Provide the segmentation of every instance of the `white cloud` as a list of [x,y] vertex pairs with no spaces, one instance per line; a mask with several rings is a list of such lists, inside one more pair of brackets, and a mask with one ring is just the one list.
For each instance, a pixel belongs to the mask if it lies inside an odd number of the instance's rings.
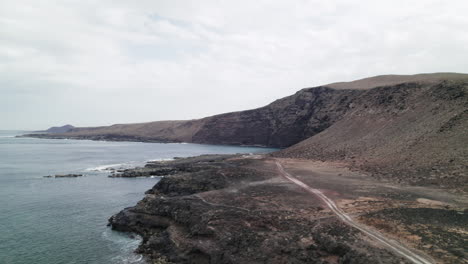
[[0,2],[0,108],[1,128],[38,128],[65,123],[80,125],[94,125],[167,119],[185,119],[260,106],[305,87],[381,74],[396,73],[409,74],[423,72],[449,71],[464,72],[468,69],[467,35],[468,19],[464,12],[468,7],[466,1],[405,0],[389,1],[305,1],[180,1],[176,0],[102,1],[11,1]]

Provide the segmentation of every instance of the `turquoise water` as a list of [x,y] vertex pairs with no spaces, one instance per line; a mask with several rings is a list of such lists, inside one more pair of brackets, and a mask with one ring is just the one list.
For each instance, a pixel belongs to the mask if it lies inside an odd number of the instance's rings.
[[[14,138],[22,131],[0,131],[0,264],[30,264],[94,263],[98,264],[141,263],[141,257],[133,253],[140,240],[111,230],[106,226],[108,218],[122,209],[133,205],[144,196],[144,192],[158,182],[159,178],[137,178],[133,179],[115,178],[108,178],[107,167],[121,168],[143,165],[145,161],[171,158],[177,156],[189,156],[212,153],[254,153],[271,151],[271,149],[244,147],[202,145],[194,144],[165,144],[126,142],[109,142],[78,140],[58,140],[23,138]],[[85,176],[77,178],[42,178],[46,175],[82,172]]]

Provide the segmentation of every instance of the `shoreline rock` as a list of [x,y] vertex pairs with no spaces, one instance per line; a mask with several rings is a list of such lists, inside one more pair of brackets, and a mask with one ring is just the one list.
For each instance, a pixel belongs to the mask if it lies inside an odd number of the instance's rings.
[[82,174],[59,174],[55,175],[51,175],[43,176],[45,178],[72,178],[81,177],[84,175]]
[[39,133],[34,133],[30,134],[27,134],[15,136],[20,138],[23,137],[35,138],[46,139],[63,139],[86,140],[98,141],[121,142],[132,142],[155,143],[181,143],[181,141],[170,140],[155,138],[149,138],[134,136],[112,135],[84,135],[76,136],[66,135],[66,133],[61,134],[47,133],[49,134]]
[[148,161],[144,167],[139,167],[135,168],[112,171],[112,174],[107,177],[114,178],[133,178],[140,177],[163,176],[172,175],[180,173],[184,173],[195,172],[205,169],[211,165],[237,155],[203,155],[199,156],[182,158],[184,157],[176,157],[172,160],[154,161]]

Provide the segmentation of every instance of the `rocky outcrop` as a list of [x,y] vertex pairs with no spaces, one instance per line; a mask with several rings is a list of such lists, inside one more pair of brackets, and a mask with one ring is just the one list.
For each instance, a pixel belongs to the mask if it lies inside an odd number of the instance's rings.
[[316,134],[322,131],[341,118],[348,110],[347,106],[352,100],[356,96],[362,92],[351,90],[336,90],[325,87],[315,87],[317,88],[304,89],[291,96],[276,101],[265,107],[253,110],[225,114],[216,116],[206,119],[202,128],[193,135],[193,142],[202,143],[244,145],[256,145],[276,147],[287,147]]
[[144,167],[140,167],[114,171],[112,173],[109,177],[114,178],[130,178],[141,177],[160,176],[164,176],[187,172],[195,172],[214,166],[220,162],[234,155],[202,155],[200,156],[184,158],[175,158],[174,160],[158,161],[151,161],[147,163]]

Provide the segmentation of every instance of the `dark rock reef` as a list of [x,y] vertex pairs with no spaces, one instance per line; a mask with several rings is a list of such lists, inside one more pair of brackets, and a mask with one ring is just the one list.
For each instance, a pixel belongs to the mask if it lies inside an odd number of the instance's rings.
[[81,177],[84,175],[80,174],[56,174],[58,175],[54,175],[42,176],[45,178],[72,178]]

